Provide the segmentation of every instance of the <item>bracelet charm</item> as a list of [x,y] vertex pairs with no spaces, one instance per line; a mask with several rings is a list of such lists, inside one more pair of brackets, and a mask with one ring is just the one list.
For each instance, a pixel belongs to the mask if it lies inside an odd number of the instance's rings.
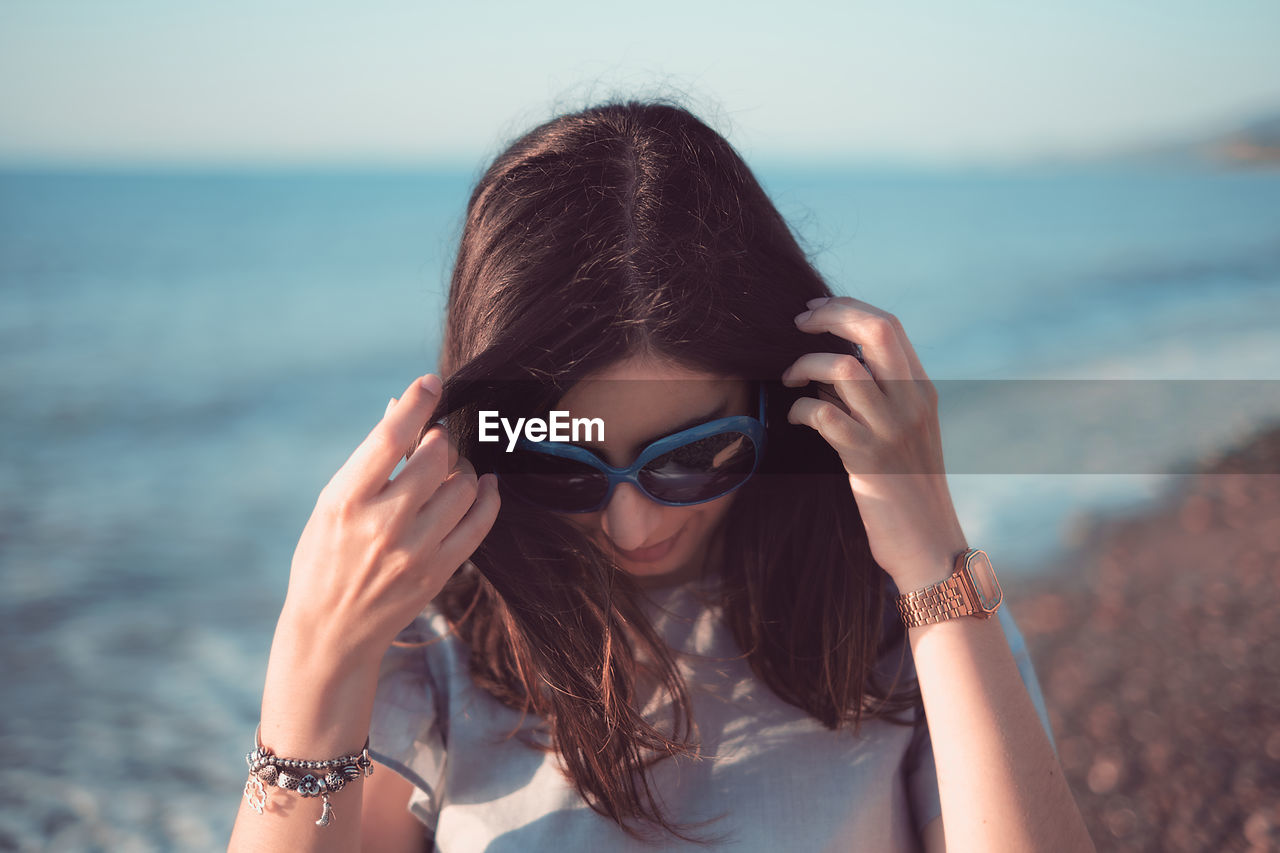
[[354,780],[372,775],[373,765],[368,751],[369,743],[368,738],[360,752],[324,760],[312,760],[281,758],[260,743],[260,725],[255,734],[255,747],[245,757],[250,772],[244,790],[244,796],[250,808],[259,814],[264,814],[267,797],[267,788],[272,786],[295,791],[303,798],[321,797],[323,802],[320,818],[314,822],[321,827],[329,826],[335,813],[329,798]]
[[244,796],[249,805],[256,813],[260,815],[264,813],[266,801],[266,791],[260,778],[251,773],[244,789]]

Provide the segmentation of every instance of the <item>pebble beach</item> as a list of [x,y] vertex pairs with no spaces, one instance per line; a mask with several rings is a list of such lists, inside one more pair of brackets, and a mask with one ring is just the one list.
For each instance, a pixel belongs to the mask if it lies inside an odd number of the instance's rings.
[[1063,766],[1099,851],[1280,851],[1280,547],[1280,466],[1280,424],[1236,447],[1205,461],[1175,484],[1161,502],[1130,516],[1105,515],[1092,520],[1076,547],[1046,573],[1007,592],[1040,677]]

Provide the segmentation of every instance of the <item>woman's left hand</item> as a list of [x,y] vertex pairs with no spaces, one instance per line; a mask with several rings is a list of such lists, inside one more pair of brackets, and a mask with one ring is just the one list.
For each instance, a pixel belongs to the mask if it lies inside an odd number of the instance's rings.
[[782,375],[783,384],[793,388],[817,381],[823,398],[801,397],[788,412],[789,422],[811,426],[839,453],[868,536],[872,556],[903,593],[938,582],[952,573],[955,554],[968,548],[949,491],[944,470],[936,388],[927,377],[897,317],[854,298],[842,296],[809,300],[809,311],[794,318],[801,331],[816,333],[830,332],[860,346],[866,368],[851,354],[816,352],[799,357]]

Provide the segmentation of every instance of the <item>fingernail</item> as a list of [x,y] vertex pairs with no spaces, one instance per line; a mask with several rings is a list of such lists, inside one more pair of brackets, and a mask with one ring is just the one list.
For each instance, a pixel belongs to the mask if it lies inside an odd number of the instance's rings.
[[827,297],[818,297],[811,299],[806,302],[807,307],[813,308],[820,304],[824,304],[831,299],[831,297]]
[[814,313],[810,310],[802,313],[795,318],[795,322],[804,322]]
[[396,403],[398,399],[393,396],[389,401],[384,412],[384,416],[389,413]]
[[421,378],[420,383],[422,388],[433,394],[439,394],[442,388],[442,383],[439,377],[433,374],[427,374]]

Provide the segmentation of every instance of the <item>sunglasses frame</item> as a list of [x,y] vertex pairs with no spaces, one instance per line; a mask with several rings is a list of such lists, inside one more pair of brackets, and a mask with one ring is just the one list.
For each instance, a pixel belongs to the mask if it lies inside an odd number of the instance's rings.
[[[551,510],[558,513],[581,514],[595,512],[607,506],[617,485],[629,482],[649,499],[664,506],[690,506],[715,500],[731,493],[749,481],[758,468],[766,446],[766,385],[761,381],[758,393],[758,416],[738,415],[715,419],[657,439],[646,446],[631,465],[625,468],[612,467],[589,450],[568,443],[545,441],[535,442],[523,437],[517,440],[516,447],[544,454],[572,459],[593,468],[607,476],[608,486],[599,504],[587,509]],[[651,494],[639,480],[638,473],[652,460],[677,448],[702,439],[728,432],[740,432],[746,434],[755,445],[756,450],[751,471],[736,485],[722,493],[695,501],[675,502],[659,498]],[[512,494],[527,502],[533,502],[513,489]],[[500,482],[503,474],[495,472]]]

